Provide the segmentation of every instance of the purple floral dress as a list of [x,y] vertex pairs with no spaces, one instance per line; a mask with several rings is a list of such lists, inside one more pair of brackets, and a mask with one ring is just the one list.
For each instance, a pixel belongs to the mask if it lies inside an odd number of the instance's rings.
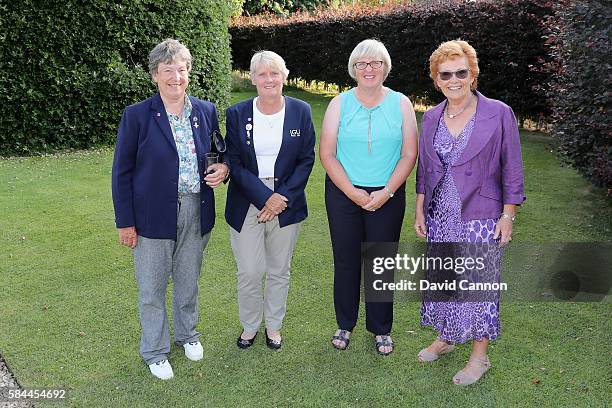
[[[434,148],[441,160],[444,167],[444,174],[434,191],[426,216],[427,242],[435,242],[488,243],[493,241],[497,219],[489,219],[462,221],[461,216],[462,203],[451,173],[450,168],[461,155],[468,142],[474,127],[475,117],[473,116],[456,139],[447,128],[444,119],[440,119],[434,138]],[[440,334],[439,339],[453,343],[463,343],[470,340],[496,339],[500,332],[499,311],[499,301],[460,301],[451,299],[450,301],[424,301],[421,310],[421,325],[431,326]],[[497,261],[501,267],[501,256]]]

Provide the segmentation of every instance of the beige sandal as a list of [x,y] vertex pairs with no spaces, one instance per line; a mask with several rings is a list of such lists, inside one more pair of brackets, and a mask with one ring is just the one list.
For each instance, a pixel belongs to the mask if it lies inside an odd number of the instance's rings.
[[475,357],[471,357],[466,366],[467,369],[468,365],[474,371],[478,374],[475,376],[472,374],[465,371],[464,372],[465,368],[459,371],[453,378],[453,383],[457,385],[466,386],[473,384],[479,380],[490,368],[491,364],[487,356],[483,359]]
[[[424,362],[432,362],[437,360],[441,355],[446,354],[451,352],[455,349],[455,345],[446,343],[444,347],[437,353],[432,352],[427,350],[427,348],[422,349],[418,354],[419,361]],[[442,341],[444,340],[436,339]]]

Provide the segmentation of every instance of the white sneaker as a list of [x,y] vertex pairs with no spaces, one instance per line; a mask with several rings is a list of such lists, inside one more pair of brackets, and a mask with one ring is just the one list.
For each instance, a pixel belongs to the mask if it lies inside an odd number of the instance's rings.
[[185,343],[183,346],[185,350],[185,354],[188,359],[194,361],[198,361],[202,359],[203,357],[203,348],[200,342],[197,341],[193,342]]
[[163,380],[167,380],[173,377],[173,371],[171,366],[168,360],[161,360],[161,361],[149,365],[149,368],[152,374],[156,377]]

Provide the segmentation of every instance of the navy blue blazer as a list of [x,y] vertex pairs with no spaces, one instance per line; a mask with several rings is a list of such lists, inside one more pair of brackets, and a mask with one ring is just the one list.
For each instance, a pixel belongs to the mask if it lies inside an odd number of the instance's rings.
[[230,107],[226,112],[226,142],[227,146],[226,157],[231,169],[225,212],[226,221],[231,227],[240,232],[250,204],[261,210],[271,195],[276,192],[288,198],[287,208],[278,216],[280,227],[300,222],[307,217],[307,209],[305,188],[314,163],[315,130],[312,122],[310,106],[301,100],[285,96],[285,114],[281,147],[274,168],[274,191],[270,190],[258,177],[259,173],[253,141],[253,99],[246,100]]
[[[154,239],[169,239],[176,240],[177,229],[178,179],[179,158],[173,135],[161,97],[158,93],[150,98],[125,108],[119,127],[112,169],[112,194],[117,228],[135,226],[138,235]],[[202,166],[204,155],[211,149],[210,136],[211,132],[219,129],[217,114],[214,104],[189,96],[193,109],[190,117],[201,179],[203,181]],[[208,233],[214,225],[215,215],[214,195],[212,189],[203,182],[201,186],[201,235]]]

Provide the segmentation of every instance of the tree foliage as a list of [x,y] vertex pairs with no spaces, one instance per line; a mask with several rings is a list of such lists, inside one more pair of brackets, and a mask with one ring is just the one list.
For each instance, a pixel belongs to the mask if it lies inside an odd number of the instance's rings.
[[164,38],[177,38],[190,48],[195,61],[189,90],[192,94],[210,99],[223,107],[229,104],[230,70],[229,37],[227,27],[231,10],[226,0],[178,0],[171,2],[152,1],[54,0],[43,2],[32,0],[20,0],[1,4],[0,35],[0,71],[4,72],[0,77],[0,155],[30,154],[65,148],[80,148],[113,143],[122,110],[127,105],[143,99],[156,91],[148,74],[147,61],[149,51]]
[[556,14],[550,21],[550,33],[548,39],[555,62],[549,66],[552,74],[551,86],[549,92],[552,114],[554,134],[559,142],[559,152],[575,167],[593,181],[597,185],[612,189],[612,132],[609,116],[612,81],[612,68],[610,56],[612,27],[612,8],[609,1],[561,1],[555,6]]
[[260,16],[237,19],[231,28],[233,64],[235,68],[248,69],[252,53],[260,49],[274,50],[285,59],[292,76],[308,80],[317,80],[349,86],[354,82],[348,75],[346,64],[353,48],[365,38],[377,38],[385,44],[391,55],[393,68],[385,84],[408,95],[427,99],[432,103],[444,98],[434,87],[429,75],[428,58],[441,42],[459,38],[469,41],[478,52],[480,69],[479,88],[484,94],[507,102],[521,117],[536,117],[549,111],[545,89],[540,85],[549,81],[549,74],[535,68],[548,62],[548,49],[543,40],[544,28],[542,22],[546,16],[552,14],[551,3],[543,0],[501,0],[470,3],[461,1],[431,2],[397,6],[389,5],[379,8],[363,7],[320,10],[314,14],[298,14],[287,17]]
[[265,13],[282,14],[287,14],[300,11],[306,11],[313,10],[320,6],[328,6],[330,0],[245,0],[243,6],[243,13],[247,15],[253,15]]

